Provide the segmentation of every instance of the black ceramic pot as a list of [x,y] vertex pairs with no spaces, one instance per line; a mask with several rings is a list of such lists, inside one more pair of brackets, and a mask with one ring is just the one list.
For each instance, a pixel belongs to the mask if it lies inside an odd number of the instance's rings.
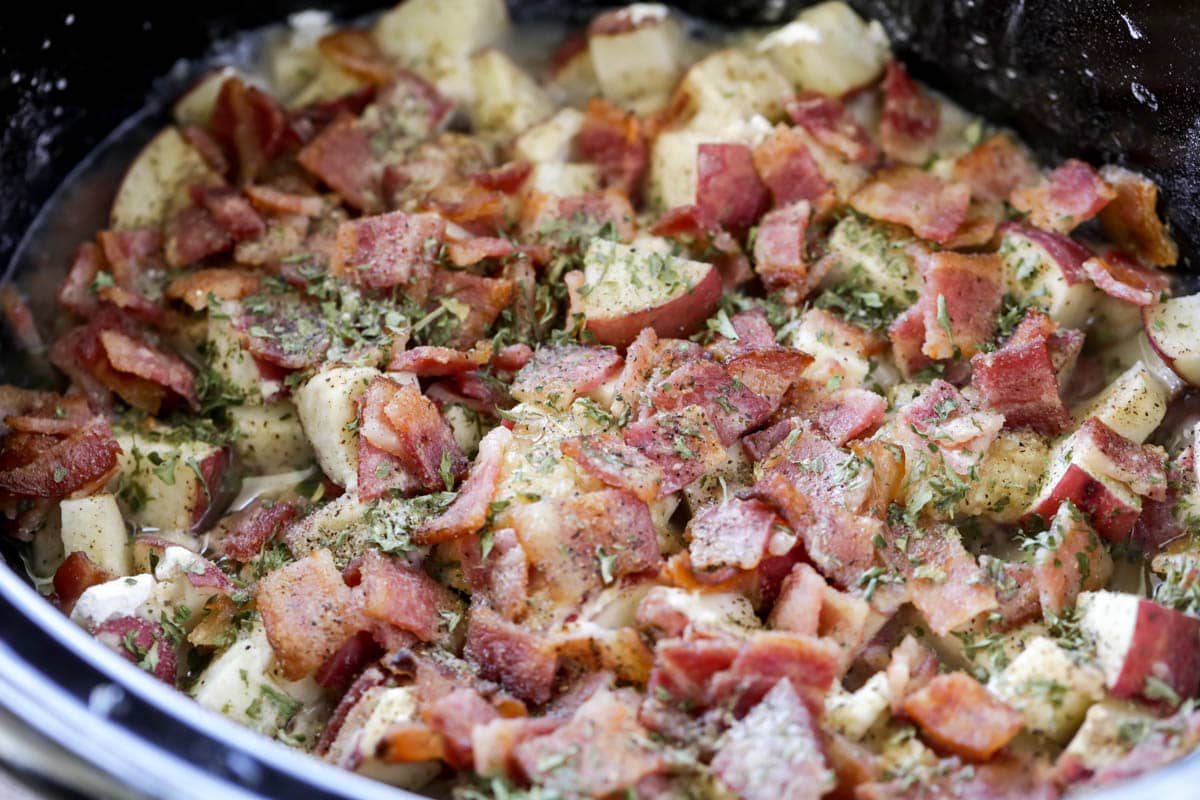
[[[1200,7],[1190,0],[850,0],[863,14],[880,20],[914,73],[968,107],[1015,127],[1045,158],[1080,155],[1095,162],[1116,161],[1145,172],[1159,182],[1187,266],[1200,263]],[[42,320],[54,319],[53,294],[76,242],[104,222],[119,169],[134,150],[116,148],[94,162],[84,182],[69,180],[80,163],[122,123],[133,146],[160,126],[166,104],[191,78],[185,59],[201,58],[215,42],[284,18],[312,3],[211,0],[205,3],[30,3],[11,8],[0,23],[0,275],[21,283]],[[36,594],[25,579],[15,551],[4,551],[12,570],[0,565],[0,705],[40,733],[144,795],[166,798],[362,798],[414,796],[362,779],[290,750],[200,708],[95,642]],[[1104,794],[1110,798],[1192,798],[1200,796],[1200,757],[1193,757]],[[731,23],[782,22],[802,4],[780,0],[721,2],[677,2],[687,12]],[[510,1],[518,18],[583,21],[605,2]],[[18,361],[12,344],[0,336],[0,382],[29,383],[46,367]],[[317,3],[345,19],[369,12],[374,2]]]

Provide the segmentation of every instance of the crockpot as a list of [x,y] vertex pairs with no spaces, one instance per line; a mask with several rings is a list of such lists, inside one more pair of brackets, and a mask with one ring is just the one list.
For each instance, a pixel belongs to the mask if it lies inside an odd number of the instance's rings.
[[[975,111],[1013,127],[1049,162],[1074,154],[1097,163],[1118,161],[1157,180],[1183,257],[1177,274],[1189,286],[1200,255],[1200,10],[1191,0],[850,0],[861,14],[882,21],[896,49],[918,77]],[[45,328],[56,318],[53,296],[76,243],[103,225],[121,167],[163,122],[169,102],[204,67],[206,55],[254,40],[244,35],[307,7],[304,2],[211,0],[191,6],[142,2],[21,5],[0,22],[0,110],[6,123],[0,135],[0,277],[20,284]],[[199,707],[97,643],[43,599],[28,582],[17,549],[3,546],[8,567],[0,566],[0,706],[32,736],[42,737],[139,795],[174,799],[222,797],[391,798],[414,795],[360,778],[277,744]],[[1103,794],[1106,798],[1200,797],[1200,753]],[[805,4],[784,0],[701,2],[675,3],[695,16],[735,24],[780,23]],[[581,23],[606,3],[509,0],[516,19]],[[27,385],[53,379],[44,363],[23,357],[0,331],[0,381]],[[372,11],[369,1],[319,4],[344,21]]]

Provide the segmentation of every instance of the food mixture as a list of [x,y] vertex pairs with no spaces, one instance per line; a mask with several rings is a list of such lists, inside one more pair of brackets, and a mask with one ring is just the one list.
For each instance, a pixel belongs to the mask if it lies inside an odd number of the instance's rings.
[[501,0],[410,0],[356,29],[307,11],[270,37],[260,71],[214,69],[183,96],[116,188],[109,226],[79,245],[57,297],[64,319],[34,321],[13,285],[0,291],[15,337],[59,368],[65,391],[0,386],[0,509],[36,583],[65,614],[121,656],[211,710],[341,767],[410,789],[475,798],[1051,798],[1157,769],[1200,744],[1200,538],[1193,388],[1200,383],[1200,295],[1173,297],[1170,270],[1179,257],[1149,179],[1116,165],[1038,164],[1019,141],[913,81],[880,28],[836,1],[809,8],[784,27],[705,36],[663,5],[639,4],[601,14],[545,58],[530,60]]

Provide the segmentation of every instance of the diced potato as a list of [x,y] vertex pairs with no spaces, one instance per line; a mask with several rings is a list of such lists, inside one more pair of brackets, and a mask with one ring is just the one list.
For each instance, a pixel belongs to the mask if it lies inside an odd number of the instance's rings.
[[741,489],[749,487],[754,481],[753,466],[739,440],[727,449],[727,459],[722,465],[710,471],[682,489],[683,494],[693,516],[706,506],[720,503]]
[[1066,327],[1084,329],[1096,304],[1099,293],[1092,283],[1086,279],[1073,284],[1068,283],[1060,266],[1046,250],[1031,239],[1016,231],[1009,231],[1003,237],[998,251],[1004,263],[1006,291],[1019,301],[1041,308],[1055,321]]
[[457,403],[447,403],[442,408],[442,415],[454,434],[455,440],[465,455],[469,458],[473,458],[478,449],[479,442],[482,437],[483,433],[479,414],[472,409]]
[[363,88],[367,84],[344,70],[317,50],[312,78],[293,95],[289,97],[287,105],[291,108],[299,108],[309,104],[332,101]]
[[902,228],[855,215],[848,215],[838,222],[831,233],[828,242],[829,251],[837,260],[827,282],[833,284],[849,281],[860,283],[905,308],[917,300],[922,286],[922,281],[912,250],[916,240]]
[[826,2],[804,10],[793,21],[765,37],[759,44],[759,50],[771,58],[779,70],[799,88],[814,90],[833,96],[840,96],[875,81],[881,74],[890,54],[889,42],[881,25],[875,21],[867,23],[843,2]]
[[515,64],[510,57],[498,50],[488,48],[471,58],[471,71],[474,93],[469,108],[474,129],[487,136],[507,140],[543,121],[553,113],[553,106],[547,94],[529,74]]
[[653,327],[661,337],[679,337],[688,335],[714,311],[721,292],[720,274],[714,266],[701,262],[642,250],[602,238],[593,238],[585,254],[583,273],[570,273],[567,282],[571,292],[570,314],[583,313],[587,328],[600,343],[621,346],[627,345],[646,327]]
[[692,118],[691,124],[698,127],[711,127],[732,119],[748,119],[757,114],[776,121],[784,116],[784,103],[796,93],[789,81],[775,67],[769,59],[753,56],[732,48],[726,48],[710,54],[691,66],[684,75],[676,92],[686,100],[686,109],[683,113]]
[[862,386],[872,368],[868,352],[864,352],[861,341],[863,335],[860,329],[822,310],[812,309],[798,321],[789,325],[781,332],[786,345],[814,356],[814,361],[805,371],[804,376],[811,380],[825,382],[836,376],[840,376],[840,386],[847,388]]
[[592,64],[591,54],[585,39],[580,49],[555,67],[549,78],[548,88],[556,98],[570,105],[582,107],[591,98],[601,94],[596,74]]
[[527,129],[513,142],[513,158],[526,160],[536,165],[541,165],[549,162],[564,163],[572,160],[575,138],[582,128],[585,118],[583,113],[577,109],[568,107],[559,110],[546,120]]
[[441,763],[435,760],[407,763],[388,763],[378,758],[376,752],[381,740],[393,725],[417,719],[418,701],[413,687],[390,687],[380,686],[368,689],[349,712],[327,755],[329,761],[340,764],[353,764],[356,772],[404,789],[419,790],[430,782],[441,770]]
[[1066,748],[1065,753],[1078,757],[1082,765],[1091,770],[1097,770],[1126,754],[1156,722],[1156,718],[1145,709],[1132,703],[1111,699],[1090,706],[1083,723]]
[[678,21],[669,14],[665,6],[646,3],[629,7],[633,29],[615,33],[589,36],[589,49],[593,69],[603,96],[627,109],[643,113],[659,108],[665,104],[681,73],[687,58],[686,38]]
[[310,748],[315,744],[328,716],[328,708],[324,700],[324,691],[311,677],[295,682],[285,681],[275,669],[274,655],[261,622],[257,623],[214,659],[200,676],[190,693],[197,702],[267,736],[278,737],[293,745]]
[[1030,641],[1006,668],[992,678],[988,688],[1001,699],[1021,713],[1026,729],[1063,743],[1067,742],[1083,721],[1089,707],[1105,697],[1104,676],[1095,666],[1072,658],[1069,653],[1049,638],[1039,636]]
[[172,126],[164,129],[142,149],[127,170],[116,192],[110,215],[110,227],[117,230],[140,228],[158,228],[172,214],[192,204],[188,189],[195,184],[218,184],[223,181],[208,165],[200,153]]
[[975,677],[985,682],[1011,664],[1036,638],[1048,635],[1046,626],[1040,621],[1030,622],[1010,631],[1000,632],[993,630],[984,615],[971,624],[967,629],[926,640],[935,650],[941,659],[952,667],[965,668],[972,672]]
[[90,587],[79,597],[71,613],[71,620],[90,631],[109,620],[136,615],[150,600],[157,585],[155,578],[148,573],[119,578]]
[[891,699],[886,672],[876,672],[858,689],[850,694],[838,685],[827,697],[822,723],[854,741],[861,741],[875,724],[889,715]]
[[335,367],[322,370],[306,382],[295,392],[294,397],[301,424],[321,468],[331,480],[349,490],[357,489],[357,435],[356,427],[358,398],[376,376],[380,375],[379,371],[369,367]]
[[1169,299],[1146,307],[1142,311],[1144,330],[1154,349],[1179,377],[1194,386],[1200,385],[1200,346],[1198,332],[1200,328],[1200,297],[1192,295]]
[[435,83],[441,90],[457,101],[466,102],[472,97],[472,85],[469,58],[476,51],[501,41],[508,33],[510,21],[505,0],[406,0],[379,17],[372,31],[383,52]]
[[[573,460],[563,455],[560,448],[561,442],[568,438],[597,432],[600,427],[594,416],[586,413],[584,404],[577,400],[571,406],[571,413],[564,415],[548,415],[542,406],[521,402],[507,413],[513,421],[513,440],[505,452],[500,477],[494,497],[497,502],[507,502],[510,510],[539,498],[568,498],[578,493],[584,480]],[[497,518],[497,525],[507,525],[507,511],[502,511]]]
[[300,422],[299,414],[292,402],[285,400],[266,405],[236,406],[226,409],[231,429],[237,433],[234,443],[234,448],[248,471],[253,474],[271,474],[300,468],[312,462],[313,453]]
[[1036,495],[1049,457],[1049,446],[1045,439],[1030,430],[1007,430],[1000,433],[977,468],[977,479],[968,482],[966,495],[957,507],[956,513],[961,516],[981,516],[1002,523],[1016,522],[1025,512]]
[[[141,526],[166,532],[189,531],[207,509],[218,490],[226,454],[220,447],[207,442],[185,439],[182,433],[160,428],[154,435],[124,430],[115,430],[115,437],[122,450],[118,458],[118,471],[109,488],[123,500],[130,518]],[[202,478],[215,472],[216,477],[211,486]]]
[[646,190],[647,200],[654,210],[662,211],[679,206],[696,203],[697,183],[697,158],[699,145],[709,143],[740,143],[754,148],[770,131],[772,126],[763,117],[755,115],[747,119],[727,119],[705,118],[696,122],[705,124],[701,127],[692,126],[664,131],[656,137],[651,147]]
[[539,163],[533,169],[525,185],[528,190],[561,197],[569,197],[576,196],[597,190],[600,185],[600,175],[598,167],[592,164],[556,163]]
[[209,71],[203,76],[177,100],[172,108],[172,115],[179,126],[207,126],[213,112],[219,92],[227,79],[238,74],[232,67],[225,66]]
[[1166,388],[1142,362],[1137,362],[1096,396],[1073,410],[1073,415],[1079,423],[1090,417],[1095,417],[1118,433],[1138,443],[1144,442],[1159,426],[1165,415],[1169,398]]
[[211,369],[232,388],[241,394],[244,404],[258,404],[262,402],[261,374],[253,357],[242,345],[241,335],[224,314],[209,315],[206,321],[201,349]]
[[75,499],[64,499],[60,505],[62,524],[62,538],[64,554],[83,552],[98,566],[117,576],[128,575],[131,571],[131,562],[128,531],[114,495],[105,492],[93,496]]
[[334,30],[331,15],[326,11],[309,10],[290,15],[288,28],[275,32],[269,36],[265,61],[266,71],[274,93],[293,104],[292,99],[317,79],[322,69],[322,62],[328,63],[316,45],[320,38]]

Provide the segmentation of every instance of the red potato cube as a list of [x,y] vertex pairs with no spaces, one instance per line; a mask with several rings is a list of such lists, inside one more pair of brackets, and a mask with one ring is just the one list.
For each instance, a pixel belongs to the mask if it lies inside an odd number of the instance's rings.
[[722,291],[721,276],[716,266],[632,247],[604,239],[592,239],[584,261],[584,271],[569,273],[565,279],[570,291],[570,315],[582,314],[586,327],[600,343],[625,347],[646,327],[652,327],[662,337],[681,338],[693,333],[715,310]]
[[1082,610],[1081,628],[1095,640],[1098,663],[1105,675],[1107,685],[1114,696],[1125,698],[1139,698],[1175,706],[1185,699],[1195,696],[1200,686],[1200,620],[1137,595],[1119,592],[1100,591],[1081,594],[1079,606]]
[[1143,326],[1147,337],[1153,349],[1180,378],[1192,385],[1200,385],[1200,295],[1190,295],[1169,300],[1144,307],[1142,311]]

